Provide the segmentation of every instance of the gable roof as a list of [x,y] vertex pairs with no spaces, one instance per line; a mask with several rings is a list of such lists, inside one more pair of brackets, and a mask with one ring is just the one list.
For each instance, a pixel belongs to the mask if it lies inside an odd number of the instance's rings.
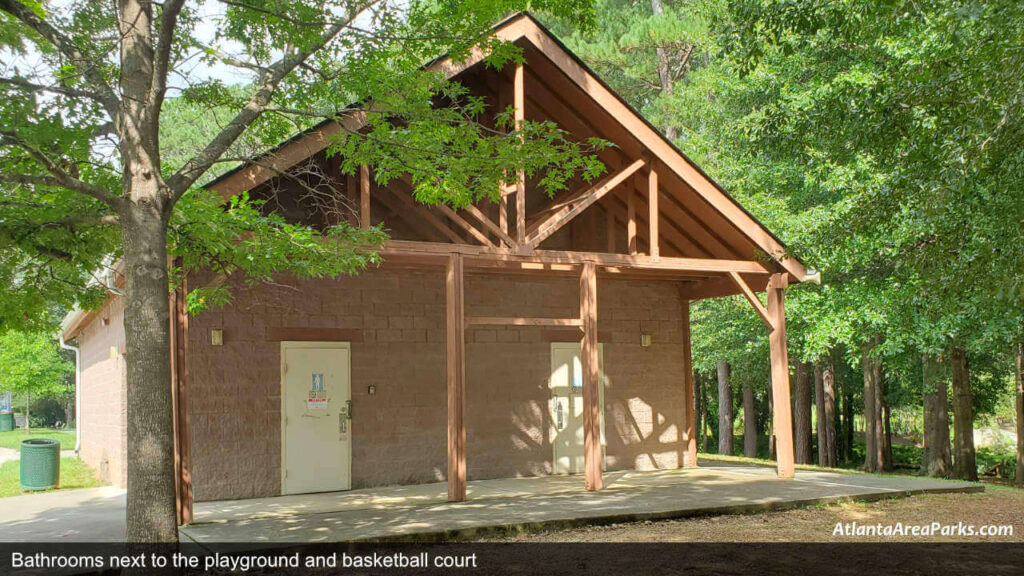
[[[804,280],[809,276],[802,262],[787,253],[786,245],[761,223],[656,128],[613,90],[546,28],[528,12],[513,14],[492,28],[492,35],[500,40],[516,43],[538,52],[568,80],[636,139],[655,162],[667,169],[719,217],[754,247],[774,260],[796,283]],[[343,129],[357,131],[363,124],[363,115],[356,111],[336,120],[327,120],[289,139],[251,163],[240,166],[211,182],[207,187],[228,196],[252,189],[300,162],[326,149],[334,135]],[[426,64],[423,68],[440,72],[451,79],[480,64],[487,55],[477,47],[465,60],[457,62],[446,56],[440,57]]]

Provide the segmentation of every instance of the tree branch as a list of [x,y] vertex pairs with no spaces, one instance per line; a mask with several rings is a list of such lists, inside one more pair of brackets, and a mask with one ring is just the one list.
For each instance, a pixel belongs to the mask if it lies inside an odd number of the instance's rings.
[[62,95],[74,98],[88,98],[102,104],[102,100],[99,94],[93,91],[34,83],[22,78],[0,78],[0,84],[4,84],[17,87],[33,92],[48,92]]
[[154,111],[159,110],[162,104],[167,87],[167,79],[175,29],[178,17],[184,5],[184,0],[166,0],[163,4],[160,19],[157,40],[157,51],[155,57],[155,62],[151,94],[151,100]]
[[253,96],[218,135],[201,151],[187,162],[173,175],[167,180],[172,202],[176,202],[187,189],[193,185],[264,111],[269,104],[277,88],[284,78],[330,42],[349,25],[361,12],[379,0],[366,0],[352,7],[346,17],[330,26],[313,46],[301,51],[286,55],[270,66],[261,76],[258,89]]
[[63,34],[48,22],[39,17],[32,9],[17,0],[0,0],[0,10],[6,12],[36,32],[51,44],[66,57],[82,70],[86,78],[97,92],[98,100],[104,107],[109,115],[116,120],[119,116],[118,98],[113,90],[101,73],[98,63],[92,61],[75,43],[71,38]]
[[38,176],[0,173],[0,181],[6,181],[24,184],[42,185],[63,187],[92,197],[106,204],[114,210],[120,209],[121,199],[104,188],[95,185],[81,180],[71,175],[56,162],[43,152],[28,143],[15,133],[7,131],[0,131],[0,144],[4,144],[17,147],[23,150],[44,167],[52,176]]

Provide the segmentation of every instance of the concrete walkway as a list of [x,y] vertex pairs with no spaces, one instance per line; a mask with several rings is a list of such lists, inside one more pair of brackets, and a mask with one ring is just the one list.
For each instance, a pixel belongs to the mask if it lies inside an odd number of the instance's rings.
[[[345,492],[201,503],[195,504],[195,523],[181,529],[182,540],[208,545],[219,543],[278,543],[323,542],[377,539],[434,539],[455,535],[469,536],[480,531],[609,522],[776,509],[848,499],[875,499],[927,492],[981,491],[979,484],[915,478],[799,471],[794,480],[778,480],[773,468],[709,462],[699,468],[649,472],[614,472],[605,474],[606,490],[586,493],[581,477],[558,476],[474,481],[468,484],[468,501],[454,504],[446,502],[446,485],[442,483],[368,489]],[[0,499],[4,520],[0,524],[0,541],[116,541],[124,538],[124,489],[106,488],[60,491]]]
[[0,542],[123,541],[125,530],[125,490],[108,486],[96,488],[57,491],[0,498],[0,510],[3,518],[0,522]]
[[360,490],[346,492],[195,504],[195,523],[180,530],[183,537],[201,544],[228,543],[285,543],[393,539],[437,539],[456,535],[469,536],[482,530],[561,526],[787,508],[850,499],[877,499],[929,492],[982,491],[981,485],[928,479],[798,471],[795,480],[778,480],[773,468],[731,465],[718,462],[698,468],[651,472],[615,472],[605,474],[606,489],[598,493],[583,490],[581,477],[548,477],[470,481],[466,503],[447,503],[445,483]]

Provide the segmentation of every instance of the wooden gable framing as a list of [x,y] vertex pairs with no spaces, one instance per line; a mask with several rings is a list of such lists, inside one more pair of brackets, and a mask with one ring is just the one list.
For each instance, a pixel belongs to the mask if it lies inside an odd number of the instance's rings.
[[[364,227],[382,221],[390,228],[409,230],[383,247],[384,258],[407,261],[436,252],[436,246],[409,245],[409,240],[449,246],[440,253],[466,250],[462,245],[482,248],[470,262],[487,260],[490,267],[574,257],[559,252],[591,255],[602,273],[648,274],[656,270],[681,280],[690,299],[744,293],[729,274],[735,271],[752,291],[765,290],[771,272],[786,272],[789,282],[802,282],[808,275],[801,262],[787,255],[786,247],[608,87],[529,14],[516,14],[494,28],[495,37],[518,44],[524,51],[525,64],[510,65],[499,71],[481,66],[485,53],[475,49],[464,62],[441,58],[426,67],[459,79],[498,108],[513,104],[518,123],[524,119],[553,121],[578,139],[600,137],[615,144],[599,155],[608,171],[597,183],[576,182],[574,189],[550,199],[521,178],[517,185],[501,192],[501,203],[484,202],[458,210],[443,205],[428,207],[415,202],[408,181],[391,182],[386,189],[371,184],[369,171],[364,167],[357,176],[337,179]],[[256,189],[302,162],[322,153],[340,131],[359,131],[364,121],[362,113],[352,113],[336,121],[327,121],[281,145],[254,162],[228,174],[209,185],[226,196]],[[719,269],[725,262],[744,261],[744,268]],[[694,264],[701,260],[718,261],[715,265]]]

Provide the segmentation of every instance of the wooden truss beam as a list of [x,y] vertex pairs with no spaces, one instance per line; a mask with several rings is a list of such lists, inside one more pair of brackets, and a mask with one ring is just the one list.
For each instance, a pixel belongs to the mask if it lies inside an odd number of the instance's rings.
[[737,272],[729,271],[729,276],[733,282],[739,289],[762,319],[766,323],[770,330],[775,330],[774,318],[769,313],[760,300],[754,292]]
[[448,219],[467,232],[484,246],[495,247],[489,238],[478,229],[460,216],[451,208],[443,203],[435,205]]
[[724,274],[732,271],[745,274],[771,274],[770,270],[761,262],[741,260],[663,257],[656,259],[643,255],[612,254],[566,251],[536,250],[528,254],[520,254],[510,249],[462,244],[447,244],[390,240],[380,248],[380,254],[386,258],[390,256],[406,256],[419,257],[424,263],[435,262],[446,262],[448,253],[463,253],[470,266],[480,262],[484,264],[495,262],[553,264],[580,266],[589,261],[600,267],[673,272],[703,272]]
[[464,239],[442,221],[423,205],[419,203],[408,194],[396,189],[389,188],[387,188],[401,203],[414,212],[432,227],[437,230],[454,243],[463,243]]
[[643,160],[637,160],[630,165],[580,193],[577,197],[567,203],[552,214],[537,227],[537,231],[528,240],[529,246],[534,248],[607,194],[646,164]]
[[484,226],[488,230],[495,234],[507,246],[513,246],[517,243],[500,226],[496,224],[480,210],[475,206],[470,204],[464,207],[464,210],[468,212]]

